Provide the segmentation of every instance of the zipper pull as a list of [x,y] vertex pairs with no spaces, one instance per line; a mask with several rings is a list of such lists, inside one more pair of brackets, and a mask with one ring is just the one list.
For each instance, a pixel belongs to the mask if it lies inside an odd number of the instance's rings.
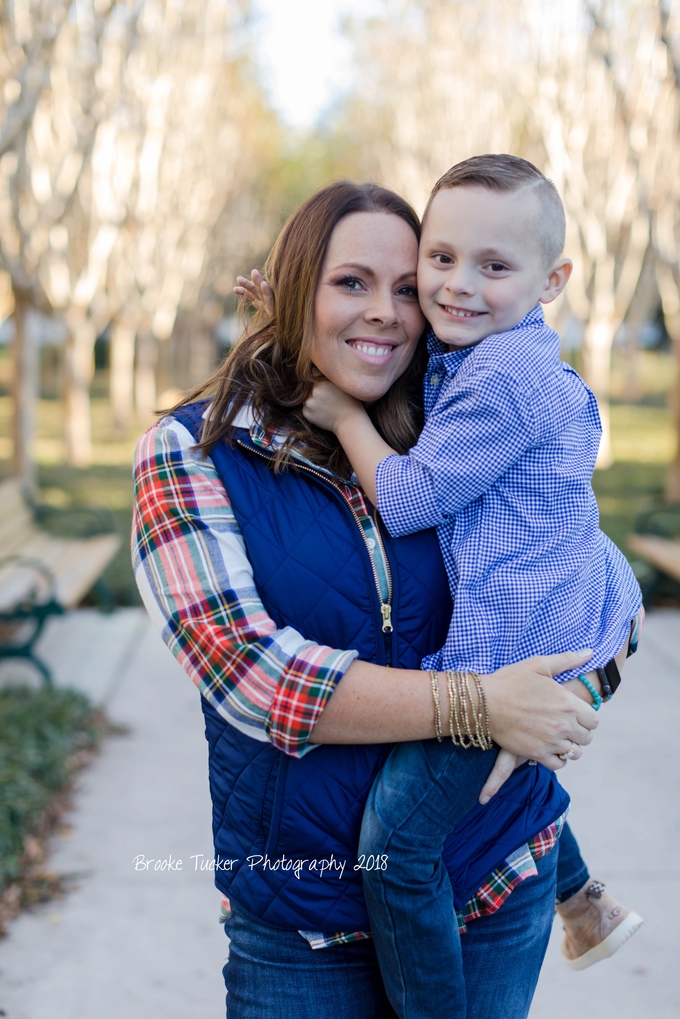
[[388,603],[381,603],[382,627],[382,632],[392,632],[393,630],[391,614],[391,605]]

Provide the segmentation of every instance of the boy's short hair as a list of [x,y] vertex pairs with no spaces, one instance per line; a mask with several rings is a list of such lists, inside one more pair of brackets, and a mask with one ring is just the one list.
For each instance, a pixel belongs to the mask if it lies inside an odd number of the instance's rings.
[[555,185],[535,166],[525,159],[507,154],[485,154],[472,157],[458,163],[448,170],[437,182],[431,192],[423,217],[424,222],[434,197],[442,190],[458,187],[479,187],[498,192],[515,192],[527,189],[534,190],[543,210],[537,225],[538,238],[547,263],[551,264],[558,259],[564,249],[566,230],[566,220],[563,204]]

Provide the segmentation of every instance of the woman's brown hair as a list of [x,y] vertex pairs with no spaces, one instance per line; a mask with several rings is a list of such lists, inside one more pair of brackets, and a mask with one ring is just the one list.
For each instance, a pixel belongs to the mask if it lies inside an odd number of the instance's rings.
[[[267,430],[282,430],[288,437],[275,456],[275,469],[281,469],[288,462],[293,445],[315,463],[347,478],[351,472],[346,456],[335,436],[308,423],[300,411],[315,382],[323,377],[311,360],[315,295],[331,236],[338,222],[351,213],[376,212],[395,214],[407,223],[419,240],[420,224],[416,213],[401,196],[376,184],[341,180],[322,187],[291,215],[283,227],[262,270],[274,294],[273,313],[258,309],[225,361],[209,379],[186,396],[178,406],[214,394],[213,403],[198,448],[207,454],[220,439],[230,440],[233,421],[244,406],[251,406],[258,422]],[[422,380],[425,364],[425,349],[422,340],[409,367],[385,395],[368,409],[377,430],[394,449],[404,453],[414,444],[422,427]]]

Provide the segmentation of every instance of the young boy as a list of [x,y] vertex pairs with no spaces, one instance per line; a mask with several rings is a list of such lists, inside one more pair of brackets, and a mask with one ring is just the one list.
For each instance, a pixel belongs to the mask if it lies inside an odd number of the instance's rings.
[[[453,615],[445,646],[422,663],[424,670],[449,671],[449,691],[464,696],[464,674],[487,673],[532,655],[590,646],[593,651],[589,674],[566,673],[556,679],[589,692],[597,709],[619,683],[618,665],[635,646],[642,596],[624,556],[600,530],[591,480],[601,433],[596,401],[576,372],[559,360],[559,337],[546,326],[540,306],[556,300],[568,281],[572,262],[561,257],[565,236],[565,215],[557,190],[532,163],[507,155],[486,155],[458,163],[435,184],[424,218],[418,269],[419,299],[431,327],[425,390],[425,428],[408,456],[397,455],[376,432],[363,406],[327,383],[319,384],[304,409],[309,420],[336,433],[362,485],[393,537],[436,526],[454,599]],[[490,770],[493,755],[430,743],[397,747],[374,784],[364,820],[362,852],[387,855],[387,870],[365,873],[365,886],[381,967],[390,999],[401,1016],[449,1014],[454,1001],[464,1001],[464,985],[453,901],[438,860],[448,835],[472,805],[464,790],[476,782],[476,796]],[[602,886],[590,880],[572,835],[564,848],[575,882],[561,911],[565,920],[567,961],[578,969],[610,954],[642,924],[641,919],[602,895]],[[433,696],[438,707],[439,691],[433,674]]]

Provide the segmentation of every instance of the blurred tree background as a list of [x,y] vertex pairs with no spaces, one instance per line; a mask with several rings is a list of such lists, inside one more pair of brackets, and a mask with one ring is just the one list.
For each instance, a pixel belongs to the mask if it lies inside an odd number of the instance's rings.
[[[372,16],[347,19],[344,27],[355,54],[354,84],[307,130],[291,130],[270,105],[256,57],[256,26],[247,0],[10,0],[0,13],[0,322],[0,475],[17,474],[33,497],[56,506],[106,504],[116,512],[122,532],[129,528],[131,455],[136,437],[152,419],[153,411],[207,376],[239,333],[231,291],[236,274],[261,263],[282,220],[312,189],[337,176],[376,177],[406,195],[420,211],[435,180],[453,163],[474,153],[509,150],[543,167],[564,196],[568,219],[567,251],[576,268],[561,304],[549,309],[563,340],[564,356],[580,370],[598,396],[605,430],[595,482],[605,530],[623,547],[636,515],[657,498],[680,504],[680,386],[677,365],[680,358],[680,0],[379,0]],[[109,574],[119,604],[135,603],[136,595],[125,549]]]

